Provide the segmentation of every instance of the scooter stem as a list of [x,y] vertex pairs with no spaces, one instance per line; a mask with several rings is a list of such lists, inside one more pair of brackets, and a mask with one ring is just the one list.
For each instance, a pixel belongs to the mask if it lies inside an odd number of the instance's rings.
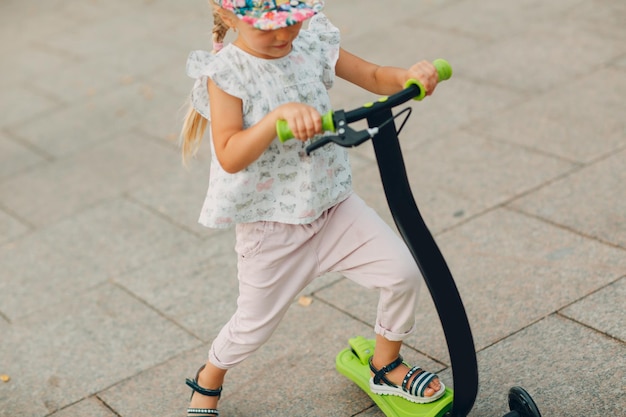
[[404,161],[393,123],[384,125],[385,121],[392,117],[391,110],[385,110],[371,114],[367,119],[370,127],[382,126],[380,131],[372,140],[387,201],[397,227],[418,265],[428,287],[440,318],[448,346],[454,382],[454,397],[452,410],[449,415],[453,417],[467,417],[476,399],[478,388],[478,373],[474,342],[467,316],[456,285],[444,258],[429,230],[423,220],[413,197],[407,177]]

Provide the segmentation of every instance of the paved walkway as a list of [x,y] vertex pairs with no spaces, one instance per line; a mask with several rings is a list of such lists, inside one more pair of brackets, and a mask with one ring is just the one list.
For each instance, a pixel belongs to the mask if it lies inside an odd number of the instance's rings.
[[[142,0],[2,0],[0,8],[0,374],[11,379],[0,383],[0,416],[110,417],[183,416],[189,393],[183,382],[204,359],[210,342],[233,311],[236,293],[232,232],[205,231],[196,221],[207,183],[208,145],[186,170],[181,165],[176,139],[191,82],[183,72],[188,51],[209,48],[210,18],[206,1]],[[456,73],[429,99],[416,104],[402,139],[415,197],[454,274],[472,323],[482,384],[472,416],[500,416],[506,412],[507,388],[520,384],[532,394],[545,416],[618,416],[626,409],[626,30],[626,6],[622,0],[561,0],[557,1],[445,0],[418,1],[328,0],[327,13],[342,30],[344,47],[373,61],[405,66],[418,59],[448,58]],[[339,276],[325,276],[305,291],[313,303],[295,303],[274,337],[255,357],[229,373],[221,406],[223,416],[383,416],[366,396],[334,370],[334,357],[352,335],[370,335],[377,295],[356,287]],[[406,342],[405,357],[439,373],[452,385],[446,343],[427,291],[423,290],[418,332]],[[370,144],[353,151],[356,188],[390,222]],[[340,81],[332,93],[336,108],[351,108],[373,97]]]

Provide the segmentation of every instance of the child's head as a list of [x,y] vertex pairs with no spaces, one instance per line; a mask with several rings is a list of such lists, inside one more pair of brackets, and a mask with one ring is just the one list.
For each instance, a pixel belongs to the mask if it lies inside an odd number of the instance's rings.
[[282,28],[302,22],[306,20],[322,10],[325,3],[321,0],[215,0],[209,0],[217,6],[234,14],[243,21],[260,30],[273,30]]

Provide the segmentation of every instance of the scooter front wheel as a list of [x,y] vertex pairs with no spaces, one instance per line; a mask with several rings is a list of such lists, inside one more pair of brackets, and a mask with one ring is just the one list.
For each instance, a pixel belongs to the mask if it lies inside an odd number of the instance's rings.
[[542,417],[535,403],[529,394],[522,387],[515,386],[510,389],[508,397],[509,407],[511,411],[503,417]]

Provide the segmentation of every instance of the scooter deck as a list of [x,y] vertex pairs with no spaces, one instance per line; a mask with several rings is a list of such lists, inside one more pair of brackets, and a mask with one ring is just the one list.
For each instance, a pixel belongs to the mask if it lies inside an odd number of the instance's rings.
[[349,340],[350,347],[343,350],[336,356],[336,367],[339,372],[357,384],[361,389],[365,391],[387,417],[441,417],[452,408],[453,391],[446,387],[446,391],[442,397],[432,403],[420,404],[411,402],[401,397],[389,395],[379,395],[371,392],[369,386],[370,373],[369,364],[369,358],[374,354],[375,340],[358,336]]

